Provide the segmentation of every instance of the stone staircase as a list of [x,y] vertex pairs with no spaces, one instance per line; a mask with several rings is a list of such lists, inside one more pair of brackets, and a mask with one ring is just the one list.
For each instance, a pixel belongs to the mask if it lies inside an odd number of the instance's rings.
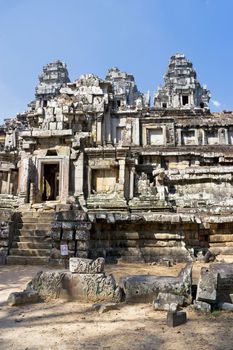
[[43,212],[39,212],[27,211],[25,212],[17,213],[15,221],[15,227],[13,240],[9,254],[7,258],[7,264],[17,264],[40,265],[44,265],[49,263],[50,251],[52,247],[51,244],[51,227],[54,220],[55,211]]

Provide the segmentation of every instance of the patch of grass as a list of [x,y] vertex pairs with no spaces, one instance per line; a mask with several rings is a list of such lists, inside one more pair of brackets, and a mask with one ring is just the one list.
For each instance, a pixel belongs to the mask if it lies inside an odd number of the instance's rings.
[[221,315],[221,311],[219,309],[215,309],[212,311],[212,315],[215,317],[217,317]]

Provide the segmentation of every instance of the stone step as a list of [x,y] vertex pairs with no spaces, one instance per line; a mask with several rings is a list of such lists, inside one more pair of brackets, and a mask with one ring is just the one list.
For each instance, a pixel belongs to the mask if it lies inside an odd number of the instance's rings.
[[51,223],[55,221],[51,218],[42,217],[34,218],[28,218],[30,217],[26,218],[22,217],[18,220],[17,225],[27,224],[31,224],[46,223]]
[[214,243],[215,242],[233,242],[233,234],[226,234],[222,235],[210,235],[209,237],[209,241]]
[[15,236],[27,237],[31,236],[38,237],[50,237],[50,231],[48,230],[38,230],[20,229],[22,230],[18,230],[15,232]]
[[27,242],[13,242],[12,246],[13,248],[26,249],[35,249],[39,250],[44,249],[51,249],[52,247],[51,243],[45,242],[43,243],[39,242],[41,243],[35,242],[37,243]]
[[37,229],[42,230],[51,230],[51,223],[41,222],[39,223],[25,223],[27,224],[19,223],[17,224],[17,228],[22,229],[29,230],[33,230]]
[[45,257],[50,255],[50,249],[25,249],[14,248],[10,249],[10,255],[18,256],[22,256],[35,257],[33,256],[41,257]]
[[35,257],[17,256],[8,256],[7,259],[7,264],[12,265],[47,265],[49,262],[49,258],[47,257]]
[[51,240],[51,238],[50,237],[40,236],[25,236],[17,235],[19,236],[14,236],[14,242],[31,243],[46,243],[50,244]]
[[42,218],[54,219],[55,217],[55,212],[44,212],[46,213],[40,212],[21,212],[23,213],[19,213],[20,217],[23,217],[21,218],[25,219],[35,218],[33,219]]

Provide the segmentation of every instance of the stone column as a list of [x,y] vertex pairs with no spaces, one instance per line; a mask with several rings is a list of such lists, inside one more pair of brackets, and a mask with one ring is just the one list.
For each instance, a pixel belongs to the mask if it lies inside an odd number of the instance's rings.
[[77,160],[74,163],[75,168],[75,172],[74,177],[75,177],[74,184],[74,190],[75,190],[74,194],[75,196],[79,196],[83,195],[83,185],[84,167],[84,154],[82,153],[80,153]]
[[7,177],[7,193],[10,194],[11,194],[10,191],[10,186],[11,174],[11,170],[9,169]]
[[177,145],[180,146],[181,146],[182,142],[182,140],[181,129],[177,129],[177,138],[178,136]]
[[134,121],[133,128],[133,143],[138,146],[140,145],[140,134],[139,119],[137,116]]
[[20,197],[24,199],[24,201],[25,203],[28,199],[29,192],[28,194],[29,188],[29,157],[25,157],[21,159],[20,163],[18,179],[18,193]]
[[96,140],[97,145],[101,145],[102,143],[102,117],[98,117],[100,118],[97,118],[97,125],[96,129],[97,137],[97,142]]
[[120,188],[119,189],[122,197],[124,197],[124,191],[125,175],[125,159],[121,159],[120,161],[119,159],[119,184]]
[[60,194],[61,202],[65,202],[69,195],[69,157],[67,156],[65,156],[60,164],[60,166],[63,168],[60,170],[61,178],[61,188],[60,186],[61,191]]
[[105,140],[107,144],[112,144],[111,126],[111,116],[109,111],[108,111],[105,116]]
[[134,181],[135,167],[131,167],[130,170],[130,188],[129,195],[129,199],[132,199],[134,196]]

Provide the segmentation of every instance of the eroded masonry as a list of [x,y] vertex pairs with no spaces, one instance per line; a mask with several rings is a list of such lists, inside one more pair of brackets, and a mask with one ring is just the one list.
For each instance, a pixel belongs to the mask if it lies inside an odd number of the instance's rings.
[[6,121],[0,131],[1,150],[0,155],[0,205],[1,209],[0,246],[1,261],[9,263],[62,263],[61,246],[67,244],[69,256],[96,258],[103,257],[108,261],[124,260],[148,262],[168,258],[183,262],[208,249],[222,260],[233,260],[233,112],[211,113],[208,104],[211,94],[197,79],[192,63],[182,54],[176,54],[170,59],[163,86],[158,89],[151,107],[149,95],[138,91],[134,77],[115,68],[110,68],[104,80],[92,74],[84,74],[77,80],[70,82],[66,65],[59,61],[45,65],[35,92],[35,100],[30,103],[28,111]]

